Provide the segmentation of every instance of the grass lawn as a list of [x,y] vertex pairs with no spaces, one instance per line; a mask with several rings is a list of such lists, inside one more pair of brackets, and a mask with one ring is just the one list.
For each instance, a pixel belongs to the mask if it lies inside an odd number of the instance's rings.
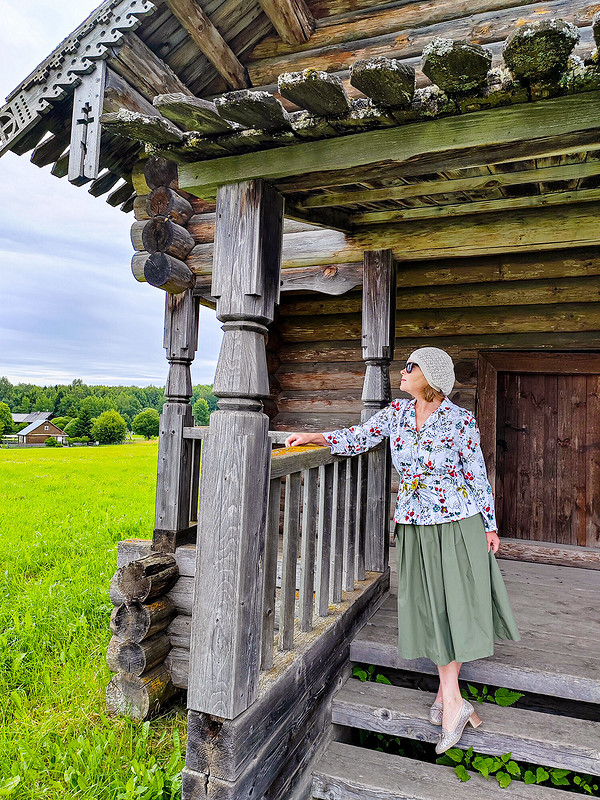
[[157,440],[118,446],[0,450],[0,543],[3,561],[0,578],[0,798],[79,798],[83,800],[165,800],[181,797],[179,776],[185,749],[186,715],[181,707],[148,724],[107,717],[105,710],[105,688],[111,676],[105,662],[110,617],[109,584],[116,567],[117,542],[130,537],[152,537],[157,459]]

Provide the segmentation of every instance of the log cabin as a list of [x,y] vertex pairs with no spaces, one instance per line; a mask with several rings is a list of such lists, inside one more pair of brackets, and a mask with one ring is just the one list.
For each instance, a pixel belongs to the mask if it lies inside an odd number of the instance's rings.
[[[600,20],[597,4],[586,0],[277,0],[106,0],[11,93],[0,113],[0,151],[20,154],[132,215],[132,275],[165,293],[166,396],[159,438],[155,527],[148,539],[121,542],[110,594],[114,607],[107,661],[114,675],[106,690],[109,710],[145,720],[182,692],[189,712],[183,800],[480,797],[479,788],[460,783],[449,765],[362,748],[358,731],[370,730],[433,744],[438,732],[426,721],[437,669],[428,659],[402,660],[396,646],[396,573],[390,554],[390,501],[396,486],[385,447],[348,458],[332,456],[327,448],[281,448],[288,430],[326,430],[364,420],[399,396],[399,371],[412,348],[428,344],[445,348],[454,358],[457,380],[450,399],[476,414],[499,521],[501,565],[522,635],[521,642],[498,642],[494,656],[463,665],[461,678],[526,693],[522,705],[500,709],[488,703],[483,729],[464,733],[460,747],[595,776],[600,775],[600,661],[598,595],[600,587]],[[206,429],[192,423],[190,366],[198,346],[198,316],[204,306],[216,309],[224,333],[213,389],[220,402]],[[377,665],[394,673],[393,686],[351,679],[354,663]],[[558,789],[513,783],[516,796],[560,800]],[[486,799],[503,791],[490,783]]]

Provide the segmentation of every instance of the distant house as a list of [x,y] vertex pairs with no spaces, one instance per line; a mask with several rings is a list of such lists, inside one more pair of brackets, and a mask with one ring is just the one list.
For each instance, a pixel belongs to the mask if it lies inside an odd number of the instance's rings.
[[28,425],[34,422],[46,421],[50,419],[53,414],[51,411],[34,411],[27,413],[12,413],[12,417],[13,423],[19,423],[17,424],[25,423]]
[[47,419],[31,422],[28,426],[18,433],[18,442],[21,444],[43,444],[50,436],[63,444],[67,438],[67,434]]

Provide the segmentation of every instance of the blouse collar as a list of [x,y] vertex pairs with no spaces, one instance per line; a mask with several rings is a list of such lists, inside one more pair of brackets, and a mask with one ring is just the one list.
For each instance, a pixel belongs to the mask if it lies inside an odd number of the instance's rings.
[[444,398],[438,407],[427,418],[419,430],[417,431],[416,424],[416,411],[415,413],[416,398],[414,398],[408,403],[409,415],[409,425],[414,431],[419,433],[423,430],[423,428],[433,423],[440,414],[450,409],[451,405],[451,401],[445,395]]

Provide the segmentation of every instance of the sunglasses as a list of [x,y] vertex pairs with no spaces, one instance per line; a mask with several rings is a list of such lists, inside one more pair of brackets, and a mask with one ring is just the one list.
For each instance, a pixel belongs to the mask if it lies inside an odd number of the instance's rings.
[[417,366],[416,362],[407,362],[405,366],[406,371],[407,373],[411,373],[414,367]]

